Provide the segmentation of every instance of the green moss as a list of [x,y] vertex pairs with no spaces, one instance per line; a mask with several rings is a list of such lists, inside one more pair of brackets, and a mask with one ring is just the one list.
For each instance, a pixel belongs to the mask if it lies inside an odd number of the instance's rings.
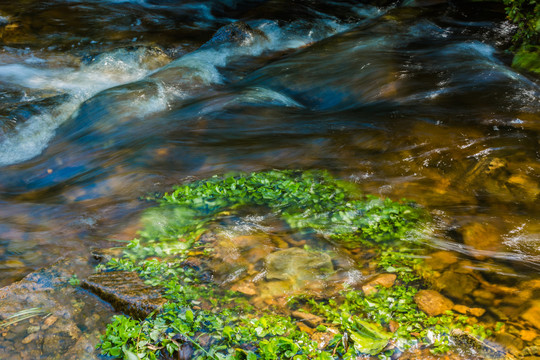
[[[100,346],[104,354],[127,359],[159,359],[187,348],[194,350],[194,358],[199,359],[354,359],[361,354],[377,355],[384,358],[415,344],[430,345],[435,353],[448,350],[448,336],[452,327],[461,324],[453,314],[430,318],[417,308],[413,298],[418,289],[409,284],[421,285],[419,253],[411,250],[394,251],[402,239],[420,226],[427,215],[415,205],[363,196],[355,185],[335,179],[325,172],[270,171],[245,175],[216,177],[182,186],[158,200],[160,206],[149,210],[144,217],[146,225],[139,238],[131,242],[123,258],[111,260],[102,270],[110,271],[119,270],[136,271],[151,284],[163,288],[168,301],[161,310],[142,321],[118,315],[109,326]],[[253,308],[242,294],[225,290],[203,279],[200,273],[186,264],[185,260],[195,253],[203,257],[211,250],[197,239],[226,212],[249,206],[263,207],[279,215],[296,231],[313,233],[345,247],[369,246],[378,249],[380,269],[398,274],[397,285],[368,296],[351,289],[332,299],[315,299],[308,296],[299,296],[291,300],[282,314],[275,314],[271,308],[265,311]],[[320,315],[324,321],[316,330],[323,332],[335,329],[333,339],[321,350],[309,334],[301,330],[288,314],[293,310],[304,310]],[[391,320],[396,321],[399,327],[393,334],[387,331]]]
[[516,53],[513,59],[512,67],[519,69],[524,70],[538,74],[540,74],[540,46],[522,46]]

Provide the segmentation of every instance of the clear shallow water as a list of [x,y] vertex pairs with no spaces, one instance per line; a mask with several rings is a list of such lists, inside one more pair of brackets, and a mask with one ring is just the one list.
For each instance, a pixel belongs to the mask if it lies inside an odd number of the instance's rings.
[[[128,239],[135,234],[138,213],[148,205],[137,199],[148,193],[168,191],[174,183],[231,171],[251,171],[278,168],[322,168],[359,183],[366,193],[415,200],[431,211],[437,219],[434,238],[425,240],[432,247],[457,251],[464,257],[481,254],[478,267],[496,258],[521,276],[534,278],[540,263],[539,197],[540,193],[540,89],[537,80],[511,70],[503,50],[510,38],[509,26],[498,11],[485,10],[480,14],[444,4],[422,7],[378,7],[345,2],[288,6],[281,2],[202,2],[178,4],[154,1],[29,1],[0,5],[0,15],[6,19],[1,31],[0,78],[0,284],[6,285],[66,254],[87,254],[91,248],[116,245],[110,239]],[[240,18],[258,31],[238,43],[204,45],[218,28]],[[493,241],[476,246],[464,240],[467,227],[480,222]]]

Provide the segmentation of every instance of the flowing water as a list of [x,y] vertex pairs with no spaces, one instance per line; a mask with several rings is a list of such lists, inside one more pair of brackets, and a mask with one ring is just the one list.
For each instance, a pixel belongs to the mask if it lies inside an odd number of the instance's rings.
[[[366,193],[397,199],[408,197],[428,209],[436,219],[434,237],[425,241],[429,247],[453,251],[479,271],[499,266],[497,273],[510,277],[509,283],[538,278],[540,263],[540,86],[537,78],[512,70],[506,52],[513,30],[498,5],[429,1],[377,6],[353,1],[212,1],[182,2],[146,0],[56,0],[46,1],[26,0],[0,3],[0,285],[7,285],[65,255],[85,255],[93,248],[113,246],[134,236],[140,212],[149,205],[138,199],[150,193],[169,191],[173,184],[233,171],[280,169],[327,169],[335,175],[358,183]],[[228,43],[213,35],[219,28],[240,19],[255,30]]]

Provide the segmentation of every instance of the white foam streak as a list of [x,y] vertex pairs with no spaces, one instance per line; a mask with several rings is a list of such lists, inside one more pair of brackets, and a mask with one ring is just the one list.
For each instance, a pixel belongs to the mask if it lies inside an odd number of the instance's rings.
[[[69,100],[56,108],[31,118],[19,126],[15,133],[6,138],[0,145],[0,166],[16,163],[30,159],[40,154],[54,135],[55,129],[72,115],[81,103],[103,90],[119,85],[139,80],[150,74],[146,81],[155,83],[158,89],[158,96],[143,88],[148,95],[136,99],[126,108],[125,104],[118,104],[119,109],[113,110],[114,114],[123,118],[125,114],[135,114],[139,117],[167,109],[170,103],[190,96],[196,88],[205,87],[224,82],[219,68],[242,56],[257,56],[265,52],[292,49],[304,46],[350,28],[352,24],[344,26],[331,19],[325,19],[308,26],[301,22],[294,23],[282,28],[274,21],[260,21],[250,25],[262,33],[249,36],[243,44],[225,44],[215,47],[204,47],[170,63],[152,74],[142,61],[144,57],[143,50],[128,51],[123,49],[101,55],[89,65],[76,69],[55,70],[20,64],[10,64],[0,65],[0,81],[20,85],[33,89],[46,89],[64,92],[70,95]],[[301,106],[284,95],[262,88],[253,88],[240,95],[245,100],[255,102],[269,102],[276,105],[289,106]]]
[[129,51],[122,49],[104,54],[88,65],[84,65],[77,69],[69,69],[58,70],[43,68],[38,68],[21,64],[8,64],[0,66],[0,81],[10,84],[19,85],[32,89],[60,91],[69,95],[68,100],[62,104],[51,109],[44,109],[41,114],[33,116],[17,127],[16,131],[6,137],[0,144],[0,166],[10,165],[30,159],[40,154],[45,148],[54,135],[57,127],[68,119],[78,108],[80,104],[99,92],[108,88],[140,79],[151,71],[144,63],[146,50],[141,48],[134,51]]

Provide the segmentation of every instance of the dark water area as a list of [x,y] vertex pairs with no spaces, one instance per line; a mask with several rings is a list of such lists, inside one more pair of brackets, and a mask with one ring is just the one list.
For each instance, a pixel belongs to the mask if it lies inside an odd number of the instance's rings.
[[[366,193],[395,199],[408,198],[428,209],[436,219],[428,247],[454,251],[464,259],[472,259],[477,269],[500,263],[515,279],[537,279],[540,266],[540,86],[537,78],[512,70],[507,52],[513,29],[505,20],[502,7],[492,3],[409,1],[399,4],[366,4],[354,1],[207,1],[189,2],[161,1],[34,1],[1,1],[0,7],[0,286],[9,284],[67,254],[84,255],[94,248],[114,246],[135,236],[140,212],[149,205],[138,197],[169,191],[174,184],[234,171],[246,172],[273,169],[326,169],[338,177],[357,182]],[[248,36],[224,43],[212,36],[221,27],[241,19],[254,29]]]

